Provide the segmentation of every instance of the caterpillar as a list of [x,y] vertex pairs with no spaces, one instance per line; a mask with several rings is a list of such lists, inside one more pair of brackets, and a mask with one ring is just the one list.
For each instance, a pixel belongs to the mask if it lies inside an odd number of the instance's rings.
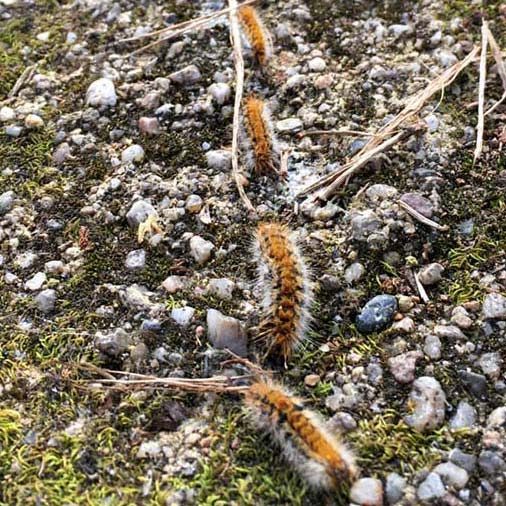
[[256,234],[255,254],[257,258],[259,286],[263,294],[262,305],[264,316],[259,327],[259,339],[268,341],[268,354],[280,352],[286,362],[303,340],[305,332],[310,320],[309,310],[312,300],[312,290],[309,275],[292,232],[285,226],[275,222],[259,224]]
[[271,36],[263,24],[256,10],[250,6],[242,6],[238,12],[238,16],[249,43],[253,50],[257,62],[262,66],[266,66],[272,55],[272,45]]
[[271,382],[257,381],[245,393],[244,402],[257,427],[270,433],[275,439],[281,448],[286,460],[293,465],[313,488],[329,490],[333,489],[342,482],[352,482],[358,475],[358,469],[353,455],[348,448],[325,428],[321,419],[314,413],[304,408],[300,400],[286,392],[281,386]]
[[258,174],[269,174],[271,171],[281,176],[280,169],[280,158],[279,147],[272,129],[269,109],[262,99],[250,95],[245,100],[243,104],[243,119],[246,129],[246,135],[243,135],[247,165]]

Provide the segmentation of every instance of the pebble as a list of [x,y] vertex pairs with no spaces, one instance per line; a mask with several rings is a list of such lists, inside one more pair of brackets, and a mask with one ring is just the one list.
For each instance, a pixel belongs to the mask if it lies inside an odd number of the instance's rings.
[[190,212],[193,213],[199,213],[202,208],[203,204],[203,200],[199,195],[193,194],[187,197],[185,204],[185,209]]
[[133,347],[130,352],[130,357],[132,361],[136,364],[138,364],[142,362],[147,357],[148,353],[148,349],[145,343],[144,342],[140,342]]
[[161,322],[159,320],[155,319],[145,319],[144,321],[143,319],[141,326],[141,330],[149,332],[160,332],[162,328]]
[[370,333],[380,331],[386,328],[392,322],[394,314],[397,310],[397,300],[394,296],[383,294],[384,295],[379,295],[368,301],[358,316],[356,320],[357,329],[361,332],[366,333]]
[[41,272],[37,272],[32,278],[25,282],[25,288],[29,290],[34,291],[39,290],[47,280],[45,273]]
[[431,263],[425,267],[421,270],[418,276],[419,279],[422,284],[428,286],[436,284],[442,279],[442,274],[445,268],[441,264],[437,263]]
[[449,454],[449,458],[451,462],[471,473],[474,469],[476,465],[477,461],[477,457],[471,454],[466,453],[455,447]]
[[495,409],[491,412],[487,420],[487,427],[491,428],[496,427],[506,426],[506,405]]
[[223,349],[227,348],[234,353],[240,356],[247,356],[247,338],[246,333],[240,321],[234,318],[226,316],[214,309],[207,309],[207,320],[208,336],[209,340],[214,347],[218,349]]
[[457,327],[453,325],[436,325],[434,329],[435,334],[439,337],[443,339],[455,339],[457,340],[462,339],[466,339],[466,337],[461,330]]
[[37,258],[37,255],[32,252],[28,251],[28,252],[23,253],[16,256],[13,262],[15,266],[21,269],[27,269],[31,267],[34,263]]
[[7,136],[14,137],[18,137],[21,135],[22,131],[22,127],[15,125],[10,125],[5,128],[5,132]]
[[9,107],[5,106],[4,106],[0,108],[0,121],[3,122],[7,122],[11,121],[15,119],[15,113],[13,109]]
[[353,214],[351,220],[352,238],[361,241],[366,240],[369,235],[379,230],[381,226],[381,221],[374,211],[369,209],[357,212]]
[[368,198],[373,202],[377,202],[386,199],[391,199],[397,196],[398,190],[390,185],[382,184],[374,184],[367,189],[365,193]]
[[439,121],[438,117],[434,114],[430,114],[424,118],[425,123],[427,124],[428,130],[431,134],[432,133],[436,132],[439,126]]
[[138,123],[139,129],[141,133],[152,135],[157,135],[161,133],[159,122],[156,117],[140,117]]
[[189,325],[194,315],[195,311],[194,307],[187,306],[177,308],[173,308],[170,315],[173,320],[179,325],[185,327]]
[[454,430],[465,428],[469,428],[473,426],[476,420],[477,414],[475,408],[466,402],[461,400],[458,405],[455,414],[450,421],[450,428]]
[[226,278],[216,278],[218,279],[213,279],[209,282],[208,289],[209,293],[216,296],[221,299],[226,300],[232,300],[233,292],[236,286],[234,282]]
[[170,80],[178,84],[185,85],[189,85],[194,84],[200,81],[201,77],[200,71],[196,65],[192,64],[172,73],[168,76]]
[[315,57],[308,62],[308,66],[311,72],[322,72],[326,67],[326,62],[320,57]]
[[485,450],[480,453],[478,460],[479,467],[487,474],[494,475],[505,470],[506,470],[506,462],[501,458],[499,454],[493,451],[489,450]]
[[126,217],[129,224],[132,228],[137,228],[143,222],[151,215],[157,216],[156,211],[149,201],[144,200],[140,200],[133,203],[129,211],[127,212]]
[[[491,319],[506,320],[506,297],[498,293],[489,293],[485,298],[482,308],[482,315],[483,319]],[[1,213],[1,204],[0,206],[0,215]]]
[[14,203],[15,195],[14,191],[10,190],[0,194],[0,216],[7,213],[8,212],[12,209]]
[[231,89],[229,85],[225,83],[213,83],[209,88],[209,92],[213,98],[218,104],[222,105],[228,101],[231,95]]
[[145,154],[144,150],[140,145],[134,144],[123,150],[121,157],[123,163],[140,162],[144,159]]
[[117,97],[113,81],[108,78],[100,78],[92,83],[88,88],[86,95],[86,104],[92,106],[115,106],[117,102]]
[[424,216],[428,218],[432,218],[434,211],[434,207],[431,201],[425,197],[419,194],[415,193],[405,193],[399,198],[404,202]]
[[393,330],[407,334],[413,333],[415,331],[416,327],[415,323],[413,319],[409,317],[405,317],[400,320],[395,322],[392,326],[392,330]]
[[397,382],[405,384],[413,382],[415,377],[415,369],[417,360],[423,358],[423,353],[419,351],[409,351],[409,352],[398,355],[389,359],[388,362],[389,367],[392,374],[395,378]]
[[28,114],[25,119],[25,126],[29,129],[38,129],[43,127],[44,123],[43,119],[39,116],[35,114]]
[[456,56],[451,52],[447,50],[438,50],[440,51],[435,51],[435,54],[440,64],[445,68],[447,68],[455,64],[458,60]]
[[414,301],[413,301],[412,297],[411,297],[404,295],[400,295],[396,297],[398,298],[398,308],[400,312],[405,313],[412,309],[415,305]]
[[469,479],[469,476],[467,471],[451,462],[448,462],[437,465],[432,471],[440,475],[446,485],[454,488],[459,489],[463,488],[467,483]]
[[464,370],[459,370],[458,375],[460,380],[467,390],[471,392],[474,396],[479,397],[484,394],[487,388],[487,382],[485,376],[475,373]]
[[195,235],[190,240],[190,247],[191,253],[193,257],[198,264],[203,264],[207,262],[211,257],[211,253],[215,246],[212,242],[206,240],[199,236]]
[[229,171],[231,164],[231,152],[227,150],[211,150],[206,153],[206,158],[209,168],[224,171]]
[[162,283],[162,287],[169,293],[173,294],[185,288],[185,278],[180,276],[172,275],[166,278]]
[[362,506],[383,506],[383,486],[381,480],[373,478],[365,477],[366,478],[361,478],[355,481],[352,486],[350,492],[350,497],[351,501]]
[[420,500],[425,501],[429,501],[443,496],[445,492],[445,488],[440,476],[437,473],[431,472],[423,482],[419,486],[417,491],[417,495]]
[[402,499],[407,482],[406,478],[403,477],[396,473],[389,473],[386,479],[386,485],[385,490],[386,494],[386,498],[389,505],[393,505],[397,503]]
[[157,441],[143,441],[140,445],[136,455],[137,459],[155,458],[162,453],[162,449],[160,443]]
[[409,404],[414,406],[412,414],[405,417],[406,423],[417,430],[421,432],[429,431],[438,428],[443,424],[445,416],[445,406],[446,396],[439,382],[434,377],[424,376],[414,381],[410,395]]
[[310,374],[305,376],[304,381],[305,386],[314,387],[322,380],[318,374]]
[[493,380],[497,380],[500,376],[502,360],[500,354],[496,352],[489,352],[482,355],[478,361],[478,364],[485,375]]
[[473,326],[473,321],[469,315],[468,311],[462,306],[458,306],[452,311],[451,322],[457,326],[462,329],[468,329]]
[[35,298],[36,303],[39,310],[45,313],[49,313],[54,309],[56,302],[57,297],[56,296],[56,291],[53,289],[45,289],[40,292]]
[[71,154],[71,150],[69,144],[65,142],[63,142],[56,148],[53,154],[53,162],[58,165],[58,164],[62,164],[70,155]]
[[130,341],[128,334],[122,328],[117,328],[112,333],[104,334],[99,331],[96,334],[95,341],[95,345],[99,351],[112,357],[116,357],[127,351]]
[[128,253],[125,263],[126,268],[130,270],[135,270],[144,269],[146,262],[146,253],[144,249],[137,249],[139,250],[134,250]]
[[357,281],[362,277],[365,272],[365,268],[362,264],[358,262],[354,262],[349,266],[346,269],[344,273],[344,278],[348,284],[352,284]]
[[278,132],[283,133],[295,133],[303,129],[303,123],[301,119],[297,118],[286,118],[288,119],[281,120],[276,123],[276,128]]

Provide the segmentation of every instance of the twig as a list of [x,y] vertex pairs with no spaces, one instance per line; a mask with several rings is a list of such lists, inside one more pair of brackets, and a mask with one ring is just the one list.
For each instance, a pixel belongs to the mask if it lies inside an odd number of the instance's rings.
[[355,136],[373,137],[377,134],[367,132],[345,129],[332,129],[330,130],[309,130],[300,132],[297,134],[299,138],[306,137],[304,136],[329,135]]
[[240,30],[237,15],[237,0],[229,0],[230,35],[234,50],[234,56],[236,77],[233,122],[232,151],[231,155],[232,167],[232,173],[241,199],[248,210],[254,213],[254,208],[244,190],[243,184],[239,170],[238,151],[240,112],[244,82],[244,63],[242,53],[242,47]]
[[24,84],[31,79],[36,68],[36,65],[32,65],[25,68],[25,69],[17,80],[10,92],[8,93],[8,97],[11,98],[15,97]]
[[280,166],[279,173],[281,177],[286,177],[288,173],[288,161],[290,154],[291,150],[290,148],[286,148],[281,151],[280,160]]
[[497,66],[498,72],[502,82],[504,90],[503,94],[499,100],[484,113],[484,116],[486,116],[493,112],[506,98],[506,68],[502,56],[501,51],[492,33],[487,25],[485,25],[485,29],[486,35],[492,51]]
[[443,231],[447,231],[449,227],[447,226],[443,226],[426,217],[414,209],[405,202],[399,199],[400,206],[404,209],[413,217],[422,223],[438,230]]
[[484,107],[485,95],[486,73],[487,41],[488,43],[487,30],[488,28],[487,23],[484,19],[482,22],[482,43],[479,73],[478,107],[478,115],[477,132],[476,145],[474,153],[473,164],[480,158],[482,152],[483,146],[484,122]]
[[272,376],[272,373],[270,371],[266,371],[260,366],[243,357],[239,356],[230,350],[228,349],[226,350],[232,357],[232,359],[226,360],[221,363],[222,366],[231,363],[238,363],[243,365],[249,369],[253,373],[258,376]]
[[418,277],[418,273],[414,273],[414,277],[417,289],[421,298],[426,305],[430,300],[430,299],[425,289],[420,281]]
[[357,154],[345,165],[302,190],[298,196],[305,195],[327,185],[332,185],[320,193],[320,197],[327,198],[334,192],[336,188],[347,180],[354,172],[360,168],[373,157],[368,155],[372,150],[375,155],[399,141],[405,132],[394,134],[405,125],[413,121],[413,117],[420,111],[428,99],[436,93],[451,83],[466,66],[473,62],[480,48],[476,46],[463,60],[458,62],[434,79],[420,91],[410,98],[403,110],[377,132]]

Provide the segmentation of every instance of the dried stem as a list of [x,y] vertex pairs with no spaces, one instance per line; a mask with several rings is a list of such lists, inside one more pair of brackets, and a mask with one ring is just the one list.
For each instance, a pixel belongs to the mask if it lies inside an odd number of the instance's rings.
[[443,226],[426,217],[414,209],[405,202],[399,199],[399,203],[403,209],[404,209],[413,217],[422,223],[440,231],[447,231],[449,226]]
[[484,116],[486,116],[493,112],[506,98],[506,69],[500,49],[492,33],[486,24],[484,30],[485,28],[486,35],[492,51],[503,86],[504,90],[503,94],[499,100],[484,113]]
[[430,300],[430,299],[425,289],[419,279],[418,274],[419,273],[415,273],[414,276],[415,281],[417,289],[421,298],[426,305]]
[[303,131],[298,133],[298,137],[301,138],[307,136],[326,135],[349,136],[357,136],[372,137],[377,134],[372,133],[354,130],[344,129],[332,129],[330,130],[311,130]]
[[486,73],[487,41],[488,42],[487,32],[488,28],[487,23],[484,19],[482,22],[482,43],[479,73],[478,107],[478,115],[477,132],[476,147],[475,147],[473,163],[475,163],[480,157],[482,152],[483,146],[484,122],[484,109],[485,95]]
[[11,98],[15,97],[19,91],[26,82],[30,80],[34,73],[37,65],[32,65],[25,68],[25,69],[17,80],[10,92],[8,93],[8,97]]

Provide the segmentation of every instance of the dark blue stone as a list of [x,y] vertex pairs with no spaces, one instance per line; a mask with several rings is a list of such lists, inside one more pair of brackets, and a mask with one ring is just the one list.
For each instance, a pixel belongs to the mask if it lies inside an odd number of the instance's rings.
[[155,332],[159,332],[161,329],[161,324],[158,320],[154,319],[144,319],[141,325],[141,329],[145,331]]
[[367,303],[357,317],[356,322],[357,329],[363,333],[370,333],[383,330],[391,324],[394,315],[397,310],[397,301],[395,297],[390,295],[379,295],[367,302]]

